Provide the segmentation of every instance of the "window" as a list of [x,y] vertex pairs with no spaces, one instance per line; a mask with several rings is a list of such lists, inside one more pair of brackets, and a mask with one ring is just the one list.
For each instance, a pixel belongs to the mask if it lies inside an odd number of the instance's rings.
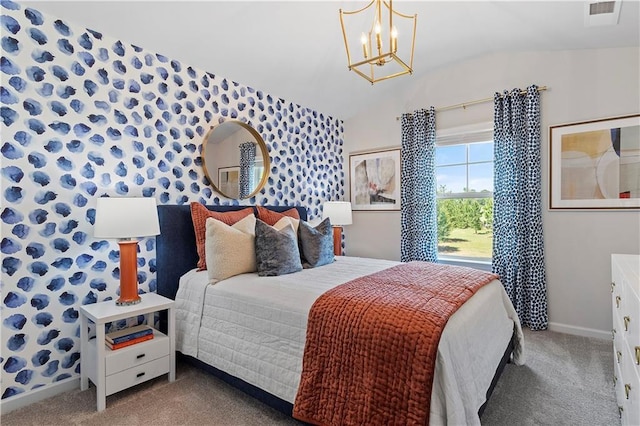
[[455,260],[490,262],[492,255],[493,179],[494,171],[492,133],[484,131],[458,136],[454,135],[437,139],[436,148],[436,168],[438,223],[438,254],[440,258]]
[[264,172],[264,163],[262,157],[256,157],[254,162],[253,169],[253,175],[252,179],[253,179],[251,187],[253,188],[257,188],[261,181],[263,172]]

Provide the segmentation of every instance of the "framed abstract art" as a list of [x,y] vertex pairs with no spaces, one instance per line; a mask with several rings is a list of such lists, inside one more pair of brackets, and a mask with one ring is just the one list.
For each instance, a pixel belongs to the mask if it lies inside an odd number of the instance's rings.
[[549,131],[550,149],[550,209],[640,209],[640,114],[551,126]]
[[353,154],[349,155],[350,171],[350,193],[352,210],[400,210],[400,149],[384,150]]

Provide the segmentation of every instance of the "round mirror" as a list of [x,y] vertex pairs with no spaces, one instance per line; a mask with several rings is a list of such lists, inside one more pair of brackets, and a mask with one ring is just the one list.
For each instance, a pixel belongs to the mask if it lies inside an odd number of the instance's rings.
[[235,120],[231,120],[212,127],[204,137],[202,157],[205,174],[217,192],[228,198],[235,199],[242,199],[249,198],[257,194],[263,187],[267,180],[269,172],[269,157],[266,145],[262,138],[257,131],[245,123]]

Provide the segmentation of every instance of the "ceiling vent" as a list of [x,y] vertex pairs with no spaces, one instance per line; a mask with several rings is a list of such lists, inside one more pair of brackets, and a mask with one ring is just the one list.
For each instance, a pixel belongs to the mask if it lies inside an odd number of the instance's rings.
[[615,1],[588,1],[585,5],[585,26],[594,26],[617,25],[619,18],[621,4],[621,0],[617,0]]

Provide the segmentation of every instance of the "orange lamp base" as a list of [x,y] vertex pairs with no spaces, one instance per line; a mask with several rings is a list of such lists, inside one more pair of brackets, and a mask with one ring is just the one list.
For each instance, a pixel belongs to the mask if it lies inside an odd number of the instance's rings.
[[138,294],[137,275],[137,252],[138,242],[135,240],[126,240],[118,242],[120,249],[120,296],[116,303],[119,306],[126,306],[140,303],[141,299]]
[[342,256],[343,255],[342,246],[342,227],[340,226],[334,226],[333,229],[333,237],[334,251],[334,255],[338,256]]

